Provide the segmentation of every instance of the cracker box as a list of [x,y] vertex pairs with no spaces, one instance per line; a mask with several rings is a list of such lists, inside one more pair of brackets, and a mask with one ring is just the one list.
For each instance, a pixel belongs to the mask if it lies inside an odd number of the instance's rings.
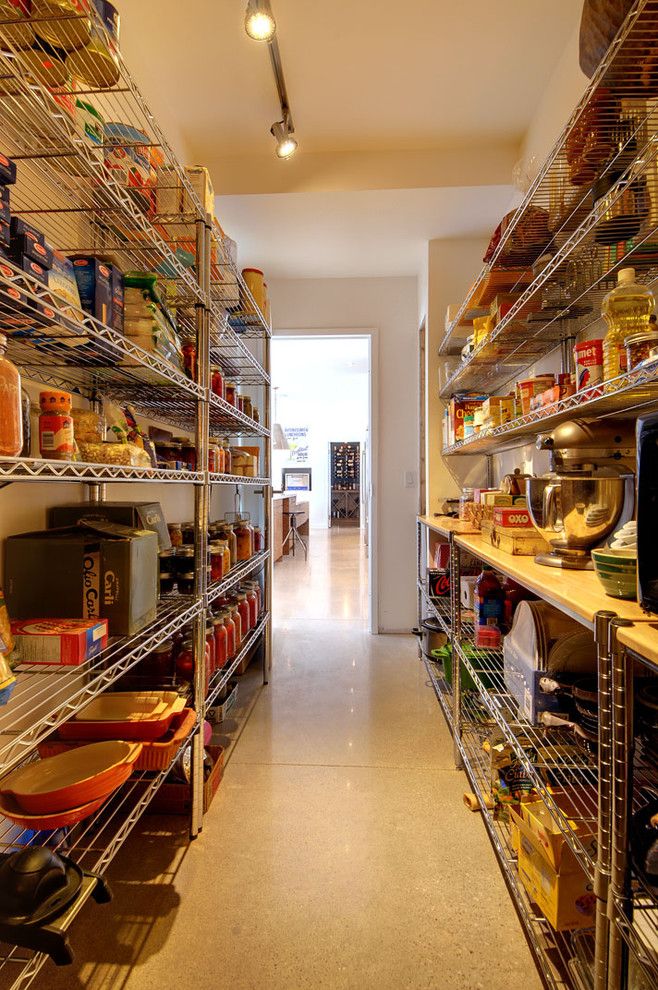
[[89,620],[48,618],[36,619],[14,620],[11,625],[16,647],[22,664],[41,664],[69,666],[77,666],[97,656],[107,646],[108,636],[108,624],[106,619]]

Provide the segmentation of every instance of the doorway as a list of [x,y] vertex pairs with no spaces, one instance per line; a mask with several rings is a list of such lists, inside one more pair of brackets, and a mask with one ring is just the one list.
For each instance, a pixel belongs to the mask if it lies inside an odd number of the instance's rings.
[[[370,332],[348,333],[283,333],[272,338],[271,350],[273,447],[272,467],[275,496],[275,580],[293,565],[303,582],[321,569],[331,578],[331,566],[338,558],[334,549],[350,544],[363,559],[367,580],[367,624],[371,631],[377,630],[373,554],[373,428],[371,411],[373,407],[373,336]],[[283,516],[281,556],[276,549],[277,509]],[[294,524],[307,548],[290,532],[291,522],[290,510],[299,507]],[[283,501],[283,514],[276,504]],[[300,557],[308,569],[304,574]]]

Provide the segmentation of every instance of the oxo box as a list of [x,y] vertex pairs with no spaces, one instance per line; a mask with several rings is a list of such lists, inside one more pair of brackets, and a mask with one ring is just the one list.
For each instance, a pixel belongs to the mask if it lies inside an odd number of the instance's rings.
[[69,666],[77,666],[97,656],[107,646],[108,634],[107,620],[51,619],[12,620],[11,627],[21,663],[30,664],[47,664]]
[[528,509],[520,506],[505,507],[495,506],[493,512],[493,520],[495,525],[501,528],[508,529],[534,529],[534,525]]
[[5,597],[9,613],[14,620],[41,618],[107,619],[110,636],[131,636],[153,621],[156,615],[158,586],[158,542],[156,533],[100,521],[90,522],[81,525],[14,535],[5,539]]

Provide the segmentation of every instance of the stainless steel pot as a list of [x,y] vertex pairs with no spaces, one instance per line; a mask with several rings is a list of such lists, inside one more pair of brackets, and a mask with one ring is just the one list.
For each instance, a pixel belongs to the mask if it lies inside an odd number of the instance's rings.
[[538,563],[577,569],[591,568],[590,550],[599,544],[614,531],[626,504],[633,504],[633,477],[610,472],[595,476],[564,476],[552,474],[526,480],[526,488],[529,510],[534,524],[551,548],[551,553],[537,555]]

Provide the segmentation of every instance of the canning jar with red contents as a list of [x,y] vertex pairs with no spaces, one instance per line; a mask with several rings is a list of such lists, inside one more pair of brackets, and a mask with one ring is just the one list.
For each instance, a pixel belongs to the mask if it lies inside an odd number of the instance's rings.
[[228,658],[228,635],[225,623],[225,617],[223,611],[212,619],[215,639],[215,658],[216,668],[220,669],[224,667]]
[[221,581],[224,575],[224,547],[218,542],[212,542],[210,546],[211,576],[211,581]]
[[236,652],[240,649],[244,637],[247,631],[243,628],[242,619],[237,603],[232,603],[230,607],[230,613],[236,629]]
[[221,398],[224,398],[224,380],[220,366],[213,366],[211,369],[211,389],[214,394]]
[[223,619],[227,634],[227,659],[231,660],[236,656],[237,650],[236,627],[229,608],[228,608],[219,613]]
[[254,553],[262,551],[264,548],[264,538],[263,533],[260,527],[254,525],[253,530],[253,545]]
[[214,630],[212,623],[208,623],[206,627],[206,686],[216,669],[216,652]]
[[237,561],[248,561],[253,555],[253,531],[246,520],[240,520],[236,529],[235,534],[237,542]]
[[177,676],[180,680],[188,683],[192,683],[194,674],[194,641],[193,637],[186,637],[183,641],[176,657],[175,667]]
[[242,632],[243,638],[245,637],[252,627],[250,606],[245,593],[238,593],[237,598],[237,605],[241,620],[242,626]]
[[257,625],[258,617],[258,597],[254,589],[249,586],[240,589],[245,595],[249,610],[249,625],[252,630]]

